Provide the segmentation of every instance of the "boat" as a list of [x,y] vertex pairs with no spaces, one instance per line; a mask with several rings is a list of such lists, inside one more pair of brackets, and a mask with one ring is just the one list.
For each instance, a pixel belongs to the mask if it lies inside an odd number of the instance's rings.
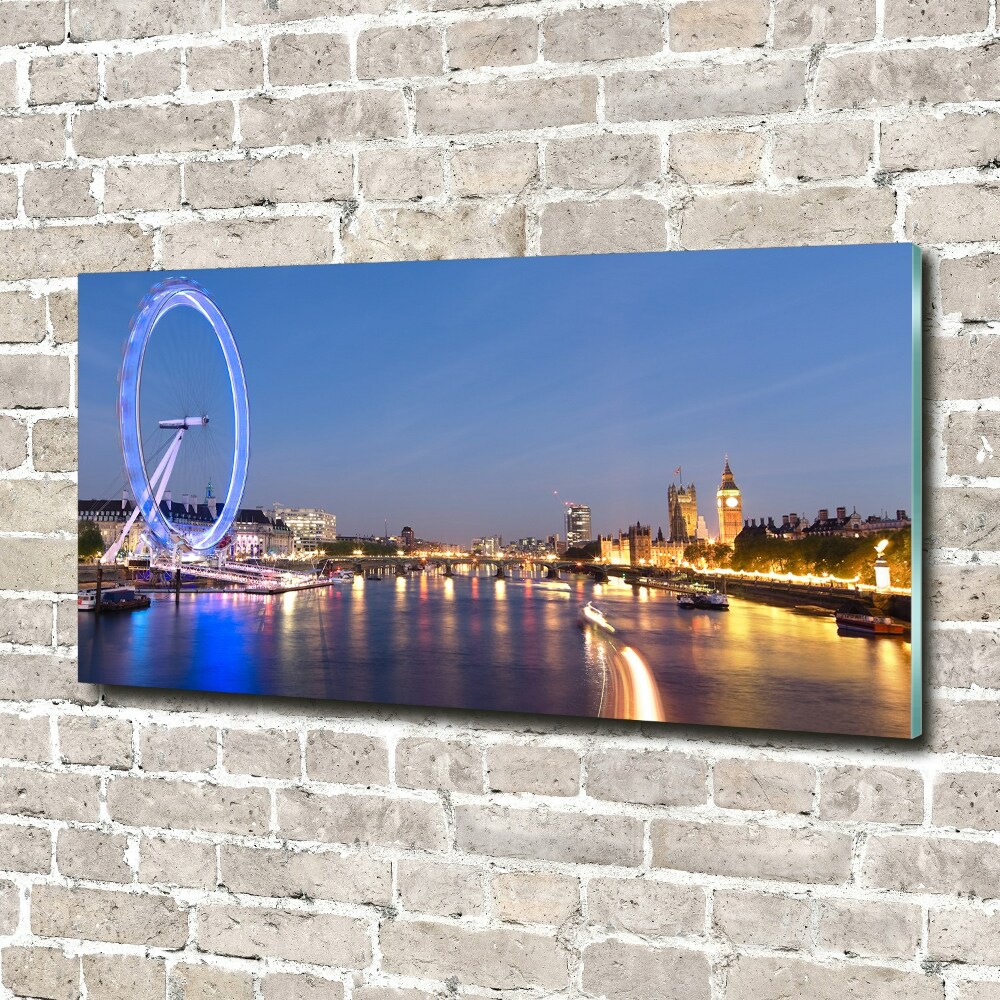
[[[151,603],[149,596],[127,587],[108,587],[101,590],[101,612],[131,611],[149,608]],[[80,591],[78,595],[78,611],[95,611],[97,604],[97,588]]]
[[616,630],[607,620],[605,612],[599,607],[593,604],[593,602],[589,602],[580,609],[579,621],[582,626],[592,626],[600,630],[610,634],[614,634]]
[[694,594],[682,593],[677,596],[677,604],[679,609],[684,610],[693,610],[697,608],[696,600]]
[[694,602],[697,609],[708,610],[729,611],[729,605],[728,596],[718,591],[712,591],[707,593],[701,593],[694,595]]
[[340,584],[353,583],[355,575],[353,571],[347,570],[337,570],[329,574],[328,578],[331,583]]
[[838,611],[835,615],[838,631],[846,631],[869,635],[903,635],[906,629],[905,624],[890,617],[874,615],[867,613],[848,611]]

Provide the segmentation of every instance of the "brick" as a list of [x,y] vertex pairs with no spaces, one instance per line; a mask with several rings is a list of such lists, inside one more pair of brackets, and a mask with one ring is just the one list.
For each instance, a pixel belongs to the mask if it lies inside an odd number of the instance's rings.
[[477,20],[459,21],[447,27],[448,68],[453,69],[471,69],[486,66],[517,66],[535,62],[538,54],[538,25],[533,19],[512,17],[486,21]]
[[1000,234],[1000,225],[995,218],[1000,209],[1000,186],[951,184],[914,190],[906,214],[906,232],[916,241],[928,243],[985,241],[996,239]]
[[306,772],[312,780],[347,784],[376,785],[387,785],[389,778],[388,751],[385,741],[358,734],[315,731],[307,734],[306,747]]
[[[50,325],[52,326],[53,338],[57,344],[73,342],[77,341],[77,298],[75,289],[70,290],[50,292],[48,296]],[[73,449],[74,463],[68,471],[75,471],[76,441],[75,421],[74,423],[73,438]],[[35,427],[36,435],[38,430],[38,423]]]
[[19,468],[25,463],[27,456],[27,426],[11,416],[0,415],[0,471],[6,471]]
[[[49,720],[47,716],[24,716],[5,713],[0,716],[0,757],[8,760],[23,761],[51,762],[52,756]],[[10,606],[15,608],[19,605],[39,603],[45,609],[47,616],[51,614],[51,602],[31,602],[12,600],[4,600],[0,605],[0,616]],[[5,634],[0,625],[0,638]]]
[[702,51],[725,48],[762,47],[766,39],[768,19],[768,7],[764,0],[700,0],[681,3],[671,9],[669,15],[670,47],[675,51]]
[[77,452],[77,420],[73,416],[39,420],[33,425],[32,438],[33,449],[32,454],[35,469],[42,472],[54,472],[71,471],[76,468]]
[[368,844],[407,849],[439,850],[445,846],[444,814],[440,804],[420,800],[397,798],[391,799],[379,794],[326,796],[298,790],[278,792],[278,820],[281,833],[286,839],[320,841],[347,844]]
[[959,259],[942,261],[940,268],[940,277],[942,308],[945,313],[959,312],[968,320],[983,320],[1000,319],[1000,254],[980,254]]
[[825,820],[846,821],[860,823],[883,822],[905,824],[920,824],[923,819],[924,784],[922,775],[916,770],[870,766],[844,766],[833,766],[821,773],[818,815]]
[[68,55],[60,54],[45,58],[32,59],[29,69],[29,104],[36,105],[71,103],[82,104],[94,103],[98,96],[97,56],[92,54]]
[[471,743],[420,738],[404,738],[398,742],[395,755],[395,775],[397,784],[409,788],[424,788],[466,792],[480,792],[484,791],[483,778],[483,752]]
[[[323,979],[313,975],[298,973],[282,973],[284,974],[269,975],[261,980],[261,1000],[343,1000],[344,992],[343,984],[338,981]],[[357,1000],[363,1000],[363,990],[355,988],[352,995]]]
[[138,877],[139,882],[199,889],[214,889],[217,883],[216,870],[216,850],[215,845],[172,838],[144,837],[140,841]]
[[104,210],[110,212],[173,210],[180,208],[180,169],[174,165],[137,164],[106,167],[105,177]]
[[455,84],[420,89],[415,93],[416,123],[418,132],[430,134],[450,134],[538,128],[592,122],[596,121],[597,90],[596,79],[591,77],[568,77],[546,80],[500,79],[484,83]]
[[930,707],[929,746],[937,751],[943,752],[972,754],[986,756],[1000,756],[1000,736],[988,722],[991,701],[963,700],[954,702],[942,699],[932,701]]
[[68,877],[118,883],[132,883],[133,872],[125,857],[127,842],[125,835],[109,833],[101,830],[65,829],[59,831],[56,848],[57,864],[60,874]]
[[237,91],[259,89],[263,86],[263,52],[258,43],[238,43],[230,42],[224,45],[195,47],[188,50],[186,83],[189,88],[196,91]]
[[536,746],[496,745],[487,750],[487,778],[490,791],[561,796],[574,796],[579,794],[580,774],[580,760],[578,752],[570,749]]
[[996,621],[1000,615],[1000,593],[996,592],[995,575],[986,567],[941,565],[930,564],[926,577],[925,590],[930,620],[939,621]]
[[350,79],[350,58],[349,43],[346,35],[325,33],[311,33],[302,35],[280,35],[271,39],[269,53],[269,75],[272,85],[312,85]]
[[999,540],[989,510],[996,497],[994,490],[968,487],[938,489],[932,492],[927,505],[927,536],[935,546],[991,551],[996,549]]
[[[929,385],[928,389],[934,391],[934,398],[967,399],[977,400],[991,396],[990,365],[1000,358],[1000,336],[964,331],[957,336],[927,338],[925,352]],[[1000,416],[997,411],[977,410],[948,413],[943,440],[948,448],[947,467],[950,474],[981,476],[990,474],[987,470],[993,460],[988,451],[980,461],[976,456],[984,447],[981,439],[984,434],[991,441]]]
[[857,966],[844,963],[824,965],[789,957],[747,956],[736,957],[728,972],[727,1000],[772,1000],[792,996],[807,996],[812,1000],[893,1000],[905,996],[909,1000],[944,1000],[943,982],[936,976],[875,966]]
[[65,37],[65,6],[62,0],[14,0],[4,7],[3,17],[0,21],[0,46],[31,44],[51,44],[62,42]]
[[16,996],[37,998],[41,1000],[77,1000],[81,997],[80,986],[80,957],[67,957],[57,948],[10,946],[2,950],[2,982]]
[[540,872],[501,872],[493,876],[491,886],[492,903],[498,917],[503,921],[515,923],[538,923],[559,926],[580,911],[580,888],[578,879],[568,875]]
[[160,726],[150,726],[139,729],[139,743],[142,769],[154,772],[176,771],[183,772],[207,772],[215,769],[218,752],[218,734],[216,729],[207,727],[180,726],[176,727]]
[[878,52],[852,53],[822,59],[819,68],[816,102],[820,109],[864,108],[913,104],[960,103],[994,96],[1000,83],[1000,61],[985,47],[959,49],[933,47],[917,49],[901,49]]
[[774,44],[778,48],[868,40],[874,38],[876,23],[875,0],[775,0]]
[[457,195],[474,196],[487,196],[497,194],[518,194],[534,182],[538,177],[537,147],[529,143],[509,143],[501,146],[479,146],[455,150],[451,156],[451,166],[453,189]]
[[916,958],[921,942],[923,917],[920,906],[883,901],[842,899],[827,899],[819,901],[817,909],[817,942],[820,948],[854,956],[908,960]]
[[802,180],[820,180],[862,175],[868,171],[874,152],[874,134],[871,122],[824,123],[820,125],[795,125],[783,127],[776,132],[772,156],[772,169],[778,177]]
[[908,115],[905,120],[882,123],[880,139],[882,169],[890,171],[902,171],[943,169],[966,166],[987,167],[1000,159],[1000,111],[977,114],[954,113],[943,116],[930,114]]
[[162,35],[208,32],[221,28],[221,0],[205,0],[193,6],[183,0],[137,0],[127,5],[109,4],[100,0],[72,0],[70,7],[70,38],[75,41],[123,38],[129,39]]
[[187,939],[188,927],[187,913],[172,898],[75,887],[37,885],[32,889],[31,912],[31,932],[44,937],[73,938],[123,944],[132,944],[170,948],[181,948]]
[[755,115],[795,110],[803,104],[805,97],[805,64],[797,59],[719,65],[707,64],[695,67],[673,67],[650,71],[624,72],[606,77],[605,96],[608,120],[618,122],[688,119],[737,115]]
[[790,813],[808,813],[812,809],[816,772],[811,766],[795,762],[740,759],[718,761],[714,768],[714,802],[722,808],[753,810],[771,810]]
[[[0,257],[5,258],[6,280],[43,277],[74,276],[81,271],[146,270],[152,262],[152,237],[133,224],[118,225],[46,227],[37,229],[0,232]],[[0,407],[26,404],[2,402],[12,397],[5,378],[8,368],[18,364],[25,366],[19,374],[19,387],[13,394],[15,398],[46,398],[45,406],[65,406],[64,397],[43,391],[52,385],[58,373],[61,389],[63,372],[68,397],[68,363],[66,358],[38,357],[19,359],[7,357],[0,372]],[[27,369],[36,368],[30,375]]]
[[810,940],[811,901],[802,897],[729,890],[715,890],[713,906],[713,927],[717,935],[737,946],[757,946],[788,950],[808,949]]
[[[76,590],[76,544],[72,539],[39,538],[2,538],[0,542],[0,590],[51,590],[66,593]],[[19,370],[28,373],[38,370],[35,366],[17,366]],[[7,362],[18,356],[9,356],[4,359],[3,369],[8,369]],[[52,663],[51,668],[61,669],[62,664]],[[14,695],[19,698],[28,698],[28,693]],[[48,696],[57,697],[56,691],[51,691]],[[0,380],[0,396],[4,386]],[[41,666],[37,661],[32,660],[33,664]],[[5,372],[0,372],[1,379]]]
[[883,889],[952,894],[965,894],[984,899],[1000,898],[1000,847],[994,844],[940,836],[889,835],[869,838],[861,868],[861,884]]
[[461,850],[490,856],[511,857],[574,863],[638,865],[642,858],[642,822],[631,817],[520,809],[503,806],[458,805],[455,810],[456,845]]
[[[948,414],[944,429],[946,469],[951,476],[992,476],[998,474],[997,465],[1000,459],[993,442],[1000,442],[1000,410],[961,410]],[[984,373],[976,370],[974,359],[970,357],[971,365],[963,364],[957,373],[953,368],[953,373],[965,378],[973,385]],[[955,337],[963,342],[954,346],[962,350],[968,339]]]
[[328,220],[314,217],[284,217],[269,219],[237,220],[218,220],[167,226],[163,232],[163,263],[166,268],[191,267],[243,267],[260,266],[270,263],[290,264],[325,263],[330,261],[332,240]]
[[360,852],[302,852],[223,845],[221,849],[221,864],[222,882],[230,891],[258,896],[324,899],[342,902],[388,905],[392,898],[392,879],[390,863]]
[[613,189],[633,186],[658,179],[661,172],[661,154],[660,141],[656,136],[605,134],[550,142],[546,148],[546,173],[549,183],[560,187],[578,189]]
[[710,1000],[710,961],[705,954],[685,949],[658,947],[609,939],[589,945],[582,952],[584,992],[612,1000],[660,1000],[668,990],[689,1000]]
[[929,959],[950,962],[961,962],[978,965],[997,965],[1000,961],[1000,918],[994,913],[986,913],[981,910],[966,906],[931,908],[929,914],[927,952]]
[[401,92],[381,89],[304,95],[293,99],[253,98],[243,102],[241,110],[242,143],[249,147],[264,147],[315,143],[327,140],[373,139],[401,137],[406,132],[405,113]]
[[319,965],[362,969],[371,962],[372,953],[367,924],[362,920],[338,915],[253,907],[207,905],[200,908],[198,914],[198,943],[201,950],[223,955],[247,958],[276,958]]
[[78,637],[78,629],[76,601],[74,597],[59,599],[56,604],[56,643],[61,646],[76,645]]
[[546,205],[541,212],[542,236],[542,253],[547,254],[643,252],[666,249],[667,214],[662,204],[645,198],[626,198],[612,201],[584,202],[565,201]]
[[83,970],[88,1000],[133,1000],[140,997],[154,998],[165,995],[166,983],[165,966],[162,960],[130,955],[111,955],[89,954],[83,956]]
[[314,153],[310,155],[290,155],[277,158],[214,162],[194,162],[184,166],[186,199],[196,208],[219,208],[261,204],[327,202],[349,198],[353,189],[353,164],[350,156],[330,153]]
[[388,0],[334,0],[284,0],[279,4],[263,3],[259,0],[231,0],[226,4],[227,18],[230,23],[249,25],[283,23],[291,23],[296,21],[356,14],[374,14],[385,13],[390,7]]
[[830,187],[777,193],[749,191],[695,197],[682,216],[680,242],[682,247],[690,249],[761,246],[779,246],[820,243],[890,242],[895,214],[895,197],[893,191],[882,188],[850,188]]
[[6,936],[12,935],[16,932],[20,917],[20,892],[17,885],[10,883],[0,883],[0,933]]
[[105,86],[108,100],[125,100],[151,96],[171,95],[179,88],[181,81],[181,48],[171,49],[161,49],[131,54],[112,54],[107,57],[105,67]]
[[19,826],[5,823],[0,826],[0,855],[3,869],[8,872],[24,872],[42,874],[47,874],[51,871],[52,839],[49,830],[36,827]]
[[414,200],[439,196],[443,193],[444,183],[443,167],[440,153],[433,149],[394,149],[390,150],[364,150],[359,155],[360,187],[369,199]]
[[566,11],[548,16],[542,26],[545,43],[545,59],[554,62],[576,62],[638,57],[652,55],[662,50],[664,46],[662,15],[658,7],[635,5],[604,9],[596,8]]
[[255,1000],[254,977],[249,972],[224,969],[205,964],[177,964],[171,969],[169,990],[172,1000],[245,1000]]
[[482,930],[466,926],[415,921],[405,922],[397,920],[383,925],[379,931],[384,970],[392,974],[442,980],[453,978],[456,983],[475,986],[494,987],[501,982],[507,990],[537,987],[550,990],[563,989],[569,985],[568,962],[566,953],[553,938],[512,929]]
[[935,826],[988,831],[995,831],[1000,811],[1000,777],[991,773],[971,772],[943,773],[936,776],[933,788],[933,822]]
[[20,100],[18,92],[17,65],[13,60],[0,63],[0,108],[7,109],[18,107]]
[[39,113],[4,119],[4,127],[0,135],[0,163],[26,163],[40,161],[55,161],[64,159],[66,154],[66,119],[64,114]]
[[704,762],[690,755],[668,751],[605,750],[590,754],[586,759],[587,779],[587,794],[595,798],[655,805],[679,806],[704,804],[708,801],[707,780],[708,768]]
[[81,170],[58,168],[43,170],[31,170],[25,176],[23,193],[25,212],[28,216],[40,218],[83,217],[95,215],[97,211],[97,201],[92,193],[93,173],[90,169]]
[[223,768],[231,774],[246,774],[258,777],[283,778],[299,777],[301,771],[299,739],[297,733],[278,730],[227,730],[223,738]]
[[443,41],[442,33],[439,29],[426,25],[412,25],[369,28],[361,32],[357,42],[357,74],[360,79],[377,79],[423,76],[440,73],[443,69],[442,45]]
[[1000,984],[990,981],[981,981],[957,982],[953,980],[952,984],[955,1000],[998,1000],[1000,996]]
[[1000,682],[1000,640],[996,632],[972,631],[961,629],[936,630],[929,636],[925,652],[925,671],[930,685],[966,688],[976,685],[988,688],[996,688]]
[[0,772],[0,812],[15,816],[88,822],[96,822],[99,817],[99,780],[97,776],[87,775],[28,771],[6,765]]
[[710,874],[804,882],[837,884],[846,881],[850,874],[851,838],[847,834],[802,828],[784,829],[750,823],[739,825],[689,822],[666,819],[653,819],[651,827],[654,866]]
[[112,779],[108,786],[107,809],[112,820],[128,825],[195,830],[210,833],[230,833],[242,835],[258,835],[268,832],[270,817],[270,796],[266,789],[252,788],[228,788],[206,784],[124,776]]
[[345,260],[351,262],[398,260],[522,256],[525,251],[525,221],[523,207],[495,208],[478,204],[460,204],[453,208],[410,208],[368,209],[355,218],[342,234]]
[[17,176],[10,174],[1,174],[0,179],[0,217],[12,219],[18,215],[18,205]]
[[947,5],[937,4],[924,0],[887,0],[885,14],[885,38],[908,38],[971,33],[987,29],[989,18],[989,0],[965,0],[959,3]]
[[[63,761],[74,764],[99,765],[115,769],[129,769],[132,765],[132,724],[126,720],[92,715],[59,717],[59,741],[60,755]],[[74,618],[77,611],[72,607]]]
[[590,921],[613,932],[621,932],[657,937],[673,937],[704,934],[706,903],[704,890],[696,887],[676,885],[643,877],[631,879],[600,878],[589,881],[587,889],[587,910]]
[[422,860],[399,859],[397,881],[400,900],[404,909],[420,913],[456,917],[480,915],[484,912],[484,897],[483,874],[479,869],[468,865]]
[[226,149],[232,145],[234,125],[233,107],[228,101],[202,104],[89,109],[81,112],[73,125],[73,144],[79,154],[94,157],[148,153],[170,153]]
[[438,1000],[437,995],[423,990],[388,987],[369,986],[355,989],[352,995],[355,1000]]
[[[46,701],[61,700],[76,703],[91,704],[97,701],[99,694],[98,686],[77,683],[77,662],[75,657],[48,656],[44,654],[0,653],[0,699],[26,701],[41,699]],[[61,584],[65,592],[76,592],[75,554],[65,567],[60,566],[60,575],[65,572],[66,584]],[[0,542],[0,556],[5,548],[19,559],[32,558],[30,547],[6,547]],[[44,586],[51,586],[52,576],[45,580]]]
[[39,343],[45,338],[46,332],[45,299],[41,296],[32,295],[27,292],[16,291],[0,293],[0,342],[9,343]]

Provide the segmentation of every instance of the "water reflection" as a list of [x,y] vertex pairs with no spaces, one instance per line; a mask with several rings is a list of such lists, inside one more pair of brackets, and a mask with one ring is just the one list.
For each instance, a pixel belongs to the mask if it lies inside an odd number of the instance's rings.
[[[129,615],[80,615],[80,679],[124,684],[384,702],[849,733],[907,736],[909,732],[909,644],[897,640],[838,637],[834,621],[733,599],[729,614],[679,611],[671,595],[655,590],[575,581],[557,586],[553,581],[421,574],[393,582],[356,580],[352,586],[266,597],[230,594],[184,594],[176,607],[171,596],[156,596],[150,610]],[[616,630],[615,643],[577,624],[579,607],[597,594]]]

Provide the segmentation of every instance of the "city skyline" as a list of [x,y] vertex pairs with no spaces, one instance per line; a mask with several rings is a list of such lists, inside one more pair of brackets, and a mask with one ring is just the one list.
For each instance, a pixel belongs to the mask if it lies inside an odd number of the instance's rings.
[[[667,490],[677,465],[705,497],[714,496],[725,453],[730,455],[748,519],[846,505],[866,514],[910,506],[909,329],[898,318],[911,293],[898,264],[908,246],[839,249],[653,255],[186,272],[212,290],[233,327],[246,369],[251,401],[251,463],[244,505],[320,507],[336,515],[340,535],[381,535],[387,518],[393,534],[409,523],[420,537],[455,541],[494,533],[509,538],[564,533],[564,497],[591,507],[594,534],[613,532],[639,518],[669,533]],[[113,496],[121,465],[115,414],[116,376],[128,322],[152,275],[81,276],[81,284],[96,282],[80,318],[81,497]],[[715,512],[703,502],[700,510],[714,531]]]

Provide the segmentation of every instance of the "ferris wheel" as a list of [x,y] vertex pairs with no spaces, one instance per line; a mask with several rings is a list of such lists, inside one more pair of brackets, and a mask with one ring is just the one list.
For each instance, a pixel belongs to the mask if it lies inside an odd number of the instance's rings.
[[[249,460],[249,413],[246,382],[240,357],[229,323],[205,288],[188,278],[169,278],[153,286],[143,299],[131,323],[119,377],[118,424],[127,481],[136,505],[118,538],[100,560],[113,563],[139,515],[144,521],[144,540],[151,550],[178,558],[183,552],[200,558],[212,554],[229,533],[243,497]],[[184,490],[181,503],[174,503],[172,485]],[[226,484],[215,498],[212,480]],[[205,504],[197,497],[204,486]]]

